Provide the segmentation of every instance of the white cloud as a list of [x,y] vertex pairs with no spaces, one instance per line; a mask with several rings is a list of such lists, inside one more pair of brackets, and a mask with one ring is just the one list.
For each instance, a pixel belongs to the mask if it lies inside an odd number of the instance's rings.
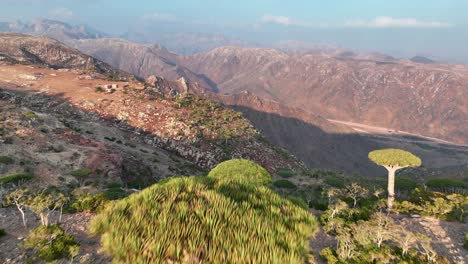
[[266,23],[272,23],[281,25],[286,26],[292,25],[294,24],[290,18],[285,16],[278,16],[268,15],[264,15],[261,20]]
[[375,17],[373,20],[351,20],[346,22],[345,25],[347,27],[357,27],[380,28],[434,28],[449,27],[452,25],[446,22],[432,21],[424,21],[418,20],[414,18],[394,18],[386,16]]
[[50,18],[64,20],[71,19],[75,18],[75,14],[70,9],[66,8],[56,8],[49,10],[48,14]]
[[163,21],[167,22],[172,21],[176,21],[177,19],[174,15],[154,12],[155,13],[150,13],[143,15],[143,20],[154,21]]

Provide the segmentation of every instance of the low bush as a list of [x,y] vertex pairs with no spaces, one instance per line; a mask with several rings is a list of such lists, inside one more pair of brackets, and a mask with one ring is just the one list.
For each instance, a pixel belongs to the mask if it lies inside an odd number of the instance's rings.
[[426,181],[426,186],[433,190],[438,191],[446,192],[448,193],[461,192],[465,191],[466,194],[466,189],[468,189],[468,183],[465,182],[461,180],[452,179],[444,178],[434,178]]
[[345,187],[346,183],[345,179],[344,178],[332,175],[331,175],[329,176],[328,176],[324,179],[324,183],[332,187],[341,188]]
[[0,228],[0,238],[6,235],[6,231],[4,229]]
[[468,250],[468,233],[465,233],[464,236],[464,248]]
[[285,178],[289,178],[294,176],[295,174],[295,172],[289,169],[285,168],[281,168],[279,169],[278,169],[276,173],[281,177]]
[[0,177],[0,184],[15,183],[17,183],[23,181],[29,180],[33,178],[33,175],[28,173],[20,173],[18,174],[14,174]]
[[395,187],[397,191],[410,191],[414,190],[418,186],[417,182],[412,179],[405,177],[396,177],[395,180]]
[[104,195],[107,200],[116,200],[121,199],[127,196],[127,193],[120,187],[113,187],[105,190]]
[[23,247],[33,249],[37,257],[47,262],[51,262],[59,259],[66,258],[72,259],[78,254],[79,248],[79,244],[75,242],[74,237],[71,235],[66,233],[60,226],[56,225],[50,226],[39,226],[38,228],[31,230],[25,241],[22,245]]
[[23,115],[25,117],[28,119],[29,119],[33,120],[38,118],[37,114],[31,111],[27,111],[29,112],[24,112]]
[[297,186],[289,180],[282,179],[274,182],[273,185],[278,188],[293,189],[295,189]]
[[103,92],[104,90],[101,86],[97,86],[96,88],[95,86],[95,92]]
[[339,259],[337,257],[335,250],[329,247],[322,249],[319,254],[323,259],[327,261],[328,264],[335,264],[340,263]]
[[84,169],[79,169],[71,172],[70,175],[74,176],[75,177],[81,178],[86,177],[92,174],[93,172],[93,170],[86,168],[82,168]]
[[0,156],[0,164],[4,164],[9,165],[14,163],[14,161],[11,157],[5,156]]
[[104,194],[100,194],[92,195],[88,193],[84,193],[75,198],[73,202],[71,204],[71,208],[74,210],[78,212],[93,212],[97,211],[102,208],[107,201],[108,201],[107,196]]

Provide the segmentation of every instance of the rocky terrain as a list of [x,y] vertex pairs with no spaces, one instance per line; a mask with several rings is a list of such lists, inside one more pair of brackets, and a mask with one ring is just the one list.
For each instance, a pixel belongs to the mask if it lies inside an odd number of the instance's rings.
[[47,38],[38,38],[20,34],[12,33],[0,33],[0,65],[30,64],[41,65],[56,69],[70,69],[79,70],[85,72],[102,74],[111,79],[122,80],[130,80],[134,79],[133,75],[127,73],[116,69],[105,63],[69,47],[55,40]]
[[[279,52],[275,50],[226,48],[224,53],[219,49],[209,53],[186,57],[181,57],[158,46],[152,46],[133,43],[125,40],[109,39],[89,39],[74,41],[74,46],[113,65],[142,77],[149,77],[155,68],[157,75],[172,78],[182,76],[191,83],[198,84],[198,92],[244,113],[272,142],[289,150],[311,167],[335,169],[372,175],[383,173],[381,169],[367,161],[367,153],[373,149],[394,146],[407,148],[424,157],[433,168],[449,167],[466,170],[465,147],[440,144],[445,142],[425,138],[421,135],[430,135],[430,129],[424,132],[414,131],[411,127],[425,127],[424,120],[416,124],[408,121],[404,124],[405,130],[397,128],[404,125],[393,120],[391,124],[385,125],[388,118],[398,118],[405,111],[412,111],[413,105],[408,105],[409,110],[401,108],[395,111],[384,104],[387,110],[383,113],[379,106],[382,97],[363,91],[356,96],[351,95],[352,89],[342,89],[336,95],[333,89],[324,92],[316,91],[316,96],[300,96],[310,91],[291,91],[282,88],[277,97],[272,94],[272,85],[265,88],[258,88],[257,82],[268,81],[264,78],[277,70],[270,69],[257,79],[257,74],[261,74],[262,64],[266,67],[273,67],[269,62],[276,59],[288,61],[302,57]],[[337,58],[320,55],[301,55],[347,64],[351,67],[352,59],[358,63],[376,64],[370,59],[395,60],[376,53],[367,58],[353,59],[357,54],[336,53]],[[370,116],[366,108],[374,112],[370,124],[381,127],[379,130],[365,129],[353,126],[348,122],[330,122],[330,120],[353,120],[353,116]],[[443,127],[448,132],[451,124],[458,134],[464,134],[463,130],[458,129],[459,124],[449,119]],[[369,101],[353,115],[354,105],[364,99],[361,95],[367,96]],[[208,68],[206,74],[194,74],[200,67],[191,65],[197,61]],[[429,110],[423,107],[420,111],[435,111],[434,122],[442,122],[436,110]],[[330,77],[321,77],[324,81],[328,78],[337,82],[340,78],[329,73]],[[452,104],[459,108],[464,107],[458,98]],[[415,95],[413,99],[421,103],[422,99]],[[236,66],[236,57],[238,62],[249,64]],[[313,67],[310,67],[311,74],[316,74]],[[346,100],[347,95],[357,99]],[[452,100],[440,93],[445,99],[439,100]],[[322,89],[316,81],[317,89]],[[402,118],[410,119],[410,114]],[[317,102],[324,99],[327,103]],[[238,87],[231,91],[229,87]],[[246,58],[245,63],[239,58]],[[276,81],[275,77],[271,76],[271,80]],[[366,123],[358,120],[357,124]],[[435,130],[440,129],[433,124]],[[248,60],[246,54],[251,54]],[[194,68],[189,69],[181,65]],[[247,80],[254,80],[252,84]],[[298,105],[302,101],[305,105]]]
[[193,32],[181,32],[179,33],[169,32],[147,33],[152,31],[141,32],[139,29],[133,29],[119,37],[141,43],[157,43],[178,54],[183,54],[188,55],[211,50],[218,47],[227,46],[232,46],[247,47],[254,46],[254,44],[238,39],[228,37],[222,34],[216,34]]
[[[210,101],[186,93],[198,89],[198,85],[189,83],[183,80],[171,81],[155,77],[149,79],[147,84],[132,81],[130,77],[125,81],[110,81],[105,74],[100,73],[97,66],[91,67],[95,72],[82,71],[81,64],[75,69],[75,64],[68,65],[68,69],[53,69],[51,65],[42,63],[32,66],[12,64],[0,67],[1,86],[4,92],[15,98],[33,98],[29,100],[24,99],[29,105],[41,106],[36,110],[51,111],[55,100],[64,100],[82,112],[95,115],[106,120],[111,120],[123,127],[127,127],[145,135],[147,141],[174,151],[205,168],[210,168],[226,155],[238,155],[257,156],[270,164],[264,164],[268,168],[278,161],[274,154],[276,150],[255,139],[261,136],[248,121],[235,112],[224,108]],[[28,38],[19,44],[25,46],[26,41],[52,43],[56,43],[58,48],[62,48],[62,44],[45,39]],[[10,47],[13,35],[7,34],[0,42],[0,47]],[[255,151],[257,147],[271,149],[270,153],[262,156]],[[35,57],[48,56],[39,49],[30,51]],[[104,64],[97,60],[97,65]],[[26,96],[39,93],[37,96]],[[24,38],[20,34],[17,38]],[[186,118],[192,116],[194,120]]]
[[466,86],[468,79],[465,65],[424,64],[407,61],[389,61],[357,59],[352,56],[338,57],[318,55],[307,55],[299,56],[291,55],[274,50],[262,49],[234,48],[218,48],[206,53],[181,58],[178,63],[199,74],[203,74],[216,83],[220,92],[234,94],[244,90],[248,90],[264,98],[276,100],[288,106],[299,107],[310,113],[318,114],[328,118],[391,128],[446,139],[460,143],[468,143],[468,134],[458,125],[467,121],[467,93]]
[[450,175],[454,178],[464,178],[464,173],[468,172],[468,148],[432,138],[427,138],[409,133],[395,130],[327,119],[321,116],[310,114],[299,108],[288,107],[276,101],[264,99],[250,92],[246,91],[233,95],[210,94],[213,99],[244,113],[244,116],[253,122],[257,128],[261,130],[272,143],[290,150],[295,156],[299,157],[311,168],[333,169],[370,176],[383,175],[384,171],[379,167],[368,161],[367,154],[374,149],[397,147],[407,149],[423,158],[425,168],[416,170],[412,173],[419,177]]
[[370,175],[384,171],[367,162],[367,152],[372,149],[397,145],[414,151],[429,161],[429,166],[439,169],[446,167],[459,171],[466,171],[465,148],[455,144],[466,144],[467,132],[459,126],[467,121],[466,86],[468,79],[464,66],[439,64],[415,57],[411,60],[401,60],[382,54],[363,54],[327,46],[311,46],[304,43],[286,42],[278,45],[277,49],[225,47],[191,56],[181,56],[170,52],[160,45],[140,44],[121,39],[89,38],[70,38],[62,39],[70,45],[117,68],[130,72],[141,78],[160,76],[166,79],[178,79],[191,85],[191,91],[242,111],[272,142],[287,149],[312,167],[331,168]]
[[[114,67],[134,74],[145,79],[153,75],[160,76],[170,80],[178,79],[182,77],[191,82],[196,82],[201,86],[213,91],[217,90],[216,85],[207,78],[202,75],[196,74],[186,68],[179,66],[176,62],[177,55],[168,51],[167,49],[159,45],[140,44],[121,39],[104,39],[91,39],[69,40],[70,45],[94,57],[107,62]],[[114,55],[119,54],[119,56]]]

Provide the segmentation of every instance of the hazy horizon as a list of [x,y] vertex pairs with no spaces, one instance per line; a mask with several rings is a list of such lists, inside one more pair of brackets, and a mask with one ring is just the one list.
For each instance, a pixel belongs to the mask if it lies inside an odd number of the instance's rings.
[[0,21],[10,22],[15,20],[30,21],[40,18],[50,19],[73,24],[83,24],[113,36],[122,36],[129,33],[140,36],[139,42],[156,42],[161,35],[196,32],[196,33],[219,34],[261,46],[270,47],[279,42],[291,40],[319,44],[331,45],[353,50],[368,52],[379,52],[398,57],[426,56],[441,61],[453,63],[468,63],[468,49],[465,44],[468,39],[468,22],[463,10],[468,10],[468,2],[454,0],[448,1],[396,1],[355,1],[351,2],[333,1],[328,2],[297,0],[288,2],[259,0],[255,1],[219,1],[209,0],[202,3],[192,0],[166,2],[162,1],[118,1],[100,0],[96,1],[84,0],[77,1],[65,0],[22,0],[18,1],[4,0],[5,6],[0,14]]

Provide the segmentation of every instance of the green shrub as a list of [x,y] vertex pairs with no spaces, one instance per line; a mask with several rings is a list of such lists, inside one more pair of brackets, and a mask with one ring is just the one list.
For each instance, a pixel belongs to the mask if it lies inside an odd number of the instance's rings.
[[119,188],[123,187],[121,183],[119,182],[110,182],[112,183],[108,183],[106,186],[106,188],[110,189],[113,188]]
[[0,228],[0,238],[6,235],[6,231],[4,229]]
[[92,195],[88,193],[85,193],[80,195],[72,202],[71,207],[73,209],[77,211],[78,212],[93,212],[97,211],[104,206],[104,205],[108,200],[105,194],[102,194]]
[[31,111],[30,111],[23,113],[23,116],[27,118],[28,119],[29,119],[33,120],[38,118],[37,114]]
[[81,178],[86,177],[92,174],[93,172],[93,170],[86,168],[82,168],[84,169],[79,169],[71,172],[70,175],[74,176],[75,177]]
[[468,233],[465,233],[464,236],[464,248],[468,250]]
[[345,187],[346,183],[345,179],[342,178],[337,176],[331,175],[329,176],[328,176],[324,179],[324,183],[332,187],[341,188]]
[[226,161],[216,166],[214,169],[209,172],[208,177],[216,178],[218,180],[226,183],[231,182],[244,183],[258,185],[263,185],[271,183],[271,175],[262,167],[254,162],[247,160],[237,159]]
[[292,196],[288,196],[287,198],[293,203],[298,206],[303,208],[307,210],[309,209],[309,207],[308,203],[301,198],[300,197]]
[[5,165],[13,164],[14,162],[14,161],[11,157],[5,156],[0,156],[0,164],[7,164]]
[[18,174],[14,174],[0,177],[0,184],[15,183],[19,183],[17,182],[29,180],[33,178],[33,176],[32,174],[24,173],[20,173]]
[[[101,235],[101,245],[104,252],[113,257],[115,263],[243,263],[247,261],[251,263],[302,263],[306,255],[310,237],[317,228],[317,222],[309,212],[283,198],[267,187],[258,185],[258,178],[254,178],[253,184],[224,178],[234,175],[242,179],[249,179],[248,175],[242,175],[242,170],[230,167],[227,163],[211,172],[209,176],[186,177],[167,179],[117,202],[110,204],[91,221],[89,230],[92,235]],[[265,175],[244,162],[239,163],[247,168],[247,173],[251,176]],[[224,167],[229,170],[225,173],[220,169]]]
[[68,258],[72,258],[77,255],[79,249],[79,245],[75,241],[72,235],[66,233],[60,226],[56,225],[50,226],[39,226],[38,228],[31,230],[25,241],[22,245],[24,247],[33,249],[35,252],[37,257],[47,262],[50,262],[67,257]]
[[103,92],[104,90],[101,86],[97,86],[96,88],[95,86],[95,92]]
[[276,173],[281,177],[285,178],[289,178],[294,176],[295,174],[295,172],[289,169],[285,168],[280,168],[282,169],[278,169]]
[[328,264],[336,264],[340,262],[336,255],[336,254],[335,250],[329,247],[322,249],[319,254],[322,258],[327,261]]
[[395,180],[395,188],[400,191],[411,191],[415,189],[418,185],[417,182],[412,179],[404,177],[396,177]]
[[435,178],[427,180],[425,184],[430,188],[438,189],[439,188],[443,189],[444,188],[468,188],[468,184],[461,180],[452,179],[444,178]]
[[278,188],[293,189],[297,188],[297,186],[293,183],[290,181],[285,179],[281,179],[274,182],[273,185]]
[[108,200],[116,200],[121,199],[127,196],[127,193],[119,187],[115,187],[111,188],[108,188],[104,193],[105,198]]

